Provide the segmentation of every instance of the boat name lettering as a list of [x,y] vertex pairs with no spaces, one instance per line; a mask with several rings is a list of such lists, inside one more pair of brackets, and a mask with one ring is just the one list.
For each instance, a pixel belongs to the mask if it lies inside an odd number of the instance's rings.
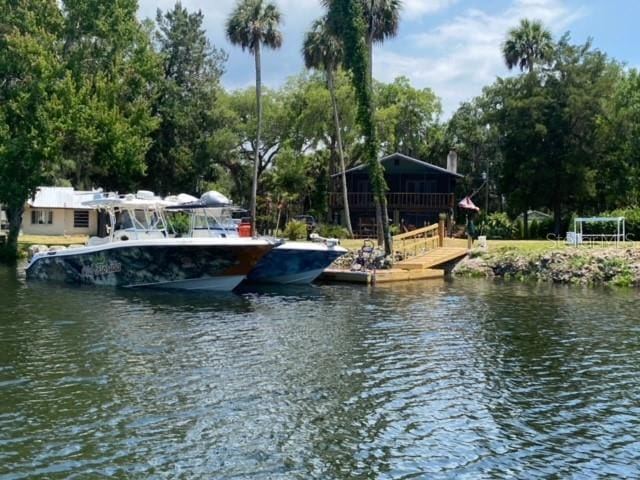
[[116,261],[108,261],[84,266],[82,269],[82,276],[88,277],[100,275],[104,275],[112,273],[117,273],[121,271],[121,264]]

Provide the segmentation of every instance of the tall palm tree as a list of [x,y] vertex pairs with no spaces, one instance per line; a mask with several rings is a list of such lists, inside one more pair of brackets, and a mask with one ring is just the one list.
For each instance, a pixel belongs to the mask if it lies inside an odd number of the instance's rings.
[[386,196],[387,186],[384,176],[384,170],[378,159],[379,149],[374,119],[374,110],[373,95],[369,65],[370,61],[370,49],[367,51],[367,17],[364,12],[364,2],[374,0],[322,0],[323,5],[328,8],[327,17],[331,30],[342,40],[345,52],[344,65],[352,73],[352,81],[358,103],[358,122],[361,126],[364,140],[363,145],[363,155],[367,167],[376,205],[376,210],[381,213],[378,218],[384,214],[381,230],[382,238],[377,239],[382,240],[386,256],[392,256],[392,241],[389,227]]
[[[402,0],[360,0],[362,3],[362,7],[367,27],[367,46],[369,58],[368,67],[369,82],[373,86],[373,78],[372,74],[373,66],[373,43],[383,43],[386,39],[395,37],[398,33],[400,16],[400,11],[402,7]],[[376,217],[378,240],[379,244],[384,241],[383,234],[384,229],[383,226],[389,223],[388,215],[388,211],[384,208],[376,200]]]
[[276,5],[267,0],[239,0],[235,8],[228,19],[226,25],[226,34],[231,43],[240,46],[243,51],[248,49],[255,59],[257,116],[257,127],[256,142],[254,148],[255,154],[251,204],[252,235],[256,233],[256,212],[258,176],[260,164],[260,146],[262,125],[261,72],[261,49],[263,45],[268,48],[277,49],[281,47],[283,38],[279,28],[281,21],[281,15]]
[[342,44],[334,34],[329,30],[327,18],[324,17],[315,21],[309,31],[305,34],[302,51],[306,68],[322,69],[325,73],[327,84],[331,99],[333,111],[335,131],[341,171],[341,184],[346,228],[350,236],[353,236],[350,214],[346,176],[346,170],[339,115],[334,82],[334,74],[340,64],[343,54]]
[[518,66],[521,71],[526,71],[531,72],[538,63],[550,61],[553,53],[554,47],[552,36],[549,30],[538,20],[531,21],[527,19],[521,19],[519,26],[510,30],[502,47],[503,56],[506,64],[510,70]]
[[[554,49],[554,44],[550,31],[543,26],[542,22],[537,20],[531,21],[527,19],[521,19],[519,26],[510,30],[502,47],[503,56],[507,67],[511,70],[517,66],[523,73],[526,69],[530,74],[534,69],[536,64],[544,63],[550,61],[552,57]],[[524,209],[523,216],[524,238],[528,238],[529,231],[528,218],[528,209]]]
[[395,37],[398,33],[400,17],[400,11],[402,7],[402,0],[361,0],[363,5],[363,9],[367,25],[367,45],[369,53],[369,76],[372,81],[373,49],[373,43],[383,43],[386,39]]

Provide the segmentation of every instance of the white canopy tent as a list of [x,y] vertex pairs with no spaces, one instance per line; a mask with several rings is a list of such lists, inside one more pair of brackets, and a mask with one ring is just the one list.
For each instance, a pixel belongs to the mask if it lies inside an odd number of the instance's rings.
[[[624,243],[626,239],[626,230],[625,217],[577,217],[574,221],[574,232],[567,232],[567,243],[577,246],[586,242],[584,241],[597,242],[612,242],[618,247],[620,243]],[[615,233],[585,233],[585,225],[599,223],[615,224]]]

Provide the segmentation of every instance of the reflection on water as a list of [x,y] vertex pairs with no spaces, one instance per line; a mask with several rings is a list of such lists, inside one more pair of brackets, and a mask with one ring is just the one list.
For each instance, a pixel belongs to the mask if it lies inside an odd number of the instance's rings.
[[640,320],[636,312],[637,292],[494,283],[482,281],[420,282],[367,288],[355,286],[270,287],[223,295],[28,284],[13,270],[0,267],[0,478],[291,478],[637,478],[640,474],[640,379]]

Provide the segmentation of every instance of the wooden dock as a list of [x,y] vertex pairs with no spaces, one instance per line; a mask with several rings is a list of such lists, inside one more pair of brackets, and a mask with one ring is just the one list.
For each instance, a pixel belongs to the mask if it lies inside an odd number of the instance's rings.
[[323,281],[371,284],[442,278],[445,273],[445,267],[467,255],[468,249],[454,246],[445,246],[444,231],[444,224],[439,225],[434,225],[403,234],[394,237],[394,250],[405,259],[395,263],[394,269],[369,271],[355,271],[336,269],[326,269],[319,279]]
[[435,269],[415,270],[408,270],[397,268],[392,269],[372,271],[355,271],[336,269],[326,269],[321,275],[319,280],[330,282],[369,284],[377,284],[404,281],[417,280],[436,279],[444,277],[444,270]]
[[421,270],[439,267],[466,256],[468,252],[466,248],[452,247],[439,247],[421,254],[396,263],[396,267],[407,270]]

